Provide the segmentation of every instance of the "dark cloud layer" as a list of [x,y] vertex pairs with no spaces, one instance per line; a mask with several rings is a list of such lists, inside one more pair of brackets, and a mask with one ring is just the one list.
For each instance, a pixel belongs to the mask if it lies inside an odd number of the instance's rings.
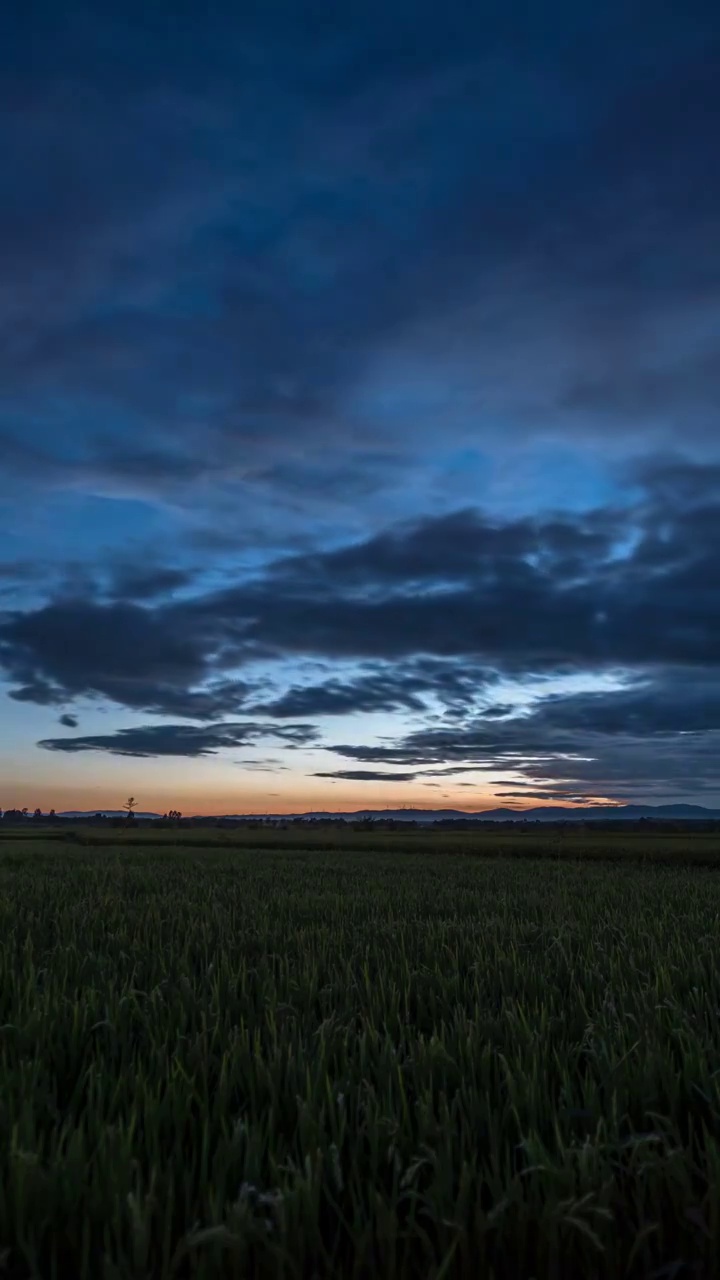
[[245,724],[226,723],[199,727],[174,724],[155,726],[140,726],[104,735],[89,735],[71,738],[52,738],[42,740],[39,745],[48,750],[69,753],[93,751],[144,758],[160,756],[177,756],[196,757],[212,755],[220,750],[247,745],[268,737],[283,740],[286,745],[299,746],[311,743],[316,735],[314,728],[308,725],[276,726],[249,723]]
[[[404,771],[431,766],[511,769],[550,794],[574,795],[593,790],[615,795],[671,786],[702,790],[716,782],[715,747],[720,730],[720,582],[714,549],[720,539],[720,495],[717,472],[696,470],[666,460],[650,467],[632,504],[577,515],[491,522],[477,511],[400,526],[343,550],[284,558],[235,587],[165,604],[101,603],[62,598],[35,611],[8,615],[0,627],[0,658],[17,685],[14,697],[44,703],[80,696],[104,697],[129,708],[215,721],[243,703],[271,720],[401,710],[418,718],[422,726],[386,746],[344,744],[333,750],[362,764],[400,766]],[[212,723],[203,728],[123,730],[120,735],[51,740],[43,745],[70,751],[140,746],[150,754],[195,754],[240,742],[237,726]],[[351,677],[291,686],[273,698],[251,699],[252,681],[223,675],[234,663],[251,671],[260,654],[278,685],[288,657],[373,662]],[[542,679],[603,671],[624,683],[618,689],[542,695]],[[497,682],[539,679],[540,699],[519,714]],[[387,777],[353,769],[353,780]],[[292,725],[273,731],[291,738]],[[327,770],[319,776],[350,776]]]
[[[720,536],[720,492],[698,471],[693,499],[669,503],[649,485],[635,506],[533,520],[490,521],[479,512],[415,522],[340,551],[285,558],[235,586],[182,601],[148,605],[129,600],[109,604],[73,598],[56,600],[38,609],[7,615],[0,628],[0,658],[19,687],[16,696],[44,701],[80,694],[102,695],[130,707],[205,718],[213,707],[231,709],[247,698],[250,684],[223,676],[231,666],[301,654],[324,659],[375,660],[375,668],[347,683],[333,677],[324,684],[293,688],[264,708],[277,716],[421,706],[422,695],[435,690],[459,704],[498,672],[569,671],[583,667],[713,665],[717,660],[720,572],[714,549]],[[412,658],[402,670],[381,665]],[[689,471],[678,471],[680,490]]]
[[370,670],[354,678],[331,678],[321,683],[309,684],[289,688],[279,698],[259,704],[252,709],[274,717],[325,716],[398,711],[423,712],[430,698],[436,699],[449,711],[463,712],[469,703],[496,681],[495,673],[473,664],[464,666],[427,657],[415,659],[401,668],[393,665],[375,663]]
[[[287,508],[367,495],[386,478],[386,454],[406,461],[436,438],[439,413],[447,441],[499,445],[497,426],[576,437],[584,431],[669,440],[678,427],[711,449],[716,433],[720,267],[715,229],[720,203],[714,140],[720,123],[719,26],[715,5],[695,0],[678,15],[677,6],[609,4],[600,12],[556,1],[538,21],[500,5],[446,8],[441,24],[432,5],[354,6],[316,23],[304,4],[283,4],[274,15],[221,3],[209,14],[157,5],[153,20],[132,6],[42,8],[29,19],[18,9],[4,17],[6,183],[0,216],[4,293],[0,316],[6,466],[26,482],[77,487],[80,491],[206,504],[217,520],[239,488],[255,508],[259,489]],[[400,388],[394,415],[384,409],[389,378]]]
[[[10,695],[18,699],[49,704],[80,695],[101,696],[133,709],[211,718],[218,698],[212,691],[195,694],[190,689],[209,675],[209,662],[201,644],[172,627],[162,613],[128,602],[106,605],[84,600],[71,599],[49,604],[33,613],[15,613],[3,624],[0,639],[0,656],[12,679],[20,684]],[[233,684],[232,699],[239,697]]]
[[429,771],[432,764],[450,761],[519,774],[511,789],[496,792],[512,798],[569,800],[595,795],[629,799],[638,796],[661,798],[669,793],[700,795],[717,791],[717,754],[720,749],[720,674],[717,669],[660,670],[639,689],[549,696],[540,700],[530,711],[498,723],[484,715],[470,716],[463,725],[421,728],[386,746],[338,745],[334,749],[341,757],[369,764],[408,767]]

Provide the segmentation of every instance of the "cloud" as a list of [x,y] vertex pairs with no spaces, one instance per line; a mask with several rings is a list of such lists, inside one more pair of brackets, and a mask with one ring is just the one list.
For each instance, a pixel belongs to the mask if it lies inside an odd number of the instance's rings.
[[[366,770],[339,770],[327,772],[316,772],[311,776],[358,781],[382,781],[407,782],[421,779],[443,777],[456,777],[464,772],[475,771],[483,766],[474,765],[465,767],[457,765],[446,768],[434,769],[429,769],[422,772],[394,772]],[[466,786],[473,786],[477,784],[460,782],[455,785]],[[443,784],[433,782],[426,785],[439,786]],[[343,750],[337,749],[341,755]]]
[[[720,620],[720,576],[713,548],[720,539],[720,494],[711,477],[696,477],[692,500],[685,496],[690,475],[684,463],[677,468],[675,500],[668,502],[668,462],[643,481],[632,502],[584,514],[493,520],[477,511],[400,523],[382,534],[330,552],[279,558],[226,589],[198,591],[186,599],[141,603],[67,597],[0,619],[0,661],[17,687],[15,697],[47,702],[82,695],[103,696],[129,708],[213,720],[251,706],[252,678],[231,678],[227,672],[262,661],[281,678],[283,663],[301,658],[370,665],[350,676],[333,675],[325,682],[290,686],[276,696],[252,699],[253,707],[276,717],[398,709],[421,712],[429,696],[459,712],[490,690],[500,675],[669,667],[714,667],[717,661],[716,635]],[[507,714],[505,700],[485,699],[490,716]]]
[[317,732],[311,725],[276,726],[248,723],[244,724],[221,724],[198,727],[174,724],[146,726],[124,729],[105,735],[87,735],[70,738],[52,738],[41,740],[38,745],[44,749],[74,754],[89,751],[144,758],[167,756],[199,757],[212,755],[227,748],[247,745],[266,738],[277,738],[292,746],[305,745],[314,741]]
[[12,613],[0,626],[0,662],[18,686],[10,695],[18,700],[47,704],[61,703],[74,696],[103,697],[135,710],[207,720],[241,709],[249,689],[242,682],[221,678],[208,650],[214,642],[201,628],[180,630],[169,612],[124,602],[105,604],[92,600],[70,599],[53,602],[33,611]]
[[[694,792],[716,786],[712,753],[720,727],[720,676],[716,638],[720,624],[720,577],[714,548],[720,540],[719,474],[664,457],[650,462],[633,478],[624,503],[583,513],[501,520],[474,510],[397,524],[375,536],[323,553],[282,556],[219,591],[195,588],[184,598],[145,601],[59,598],[36,609],[6,613],[0,621],[0,661],[14,685],[11,697],[51,706],[79,697],[106,698],[130,710],[206,722],[206,728],[169,736],[184,749],[212,742],[218,723],[244,715],[276,721],[365,713],[401,713],[420,727],[379,745],[348,742],[333,749],[356,764],[396,766],[402,770],[475,768],[520,774],[537,790],[622,796],[675,786]],[[115,749],[129,739],[104,736],[63,740],[60,749]],[[319,662],[330,675],[303,683],[286,677],[300,661]],[[583,692],[543,692],[543,680],[566,681],[593,678],[596,687]],[[518,715],[517,693],[535,689]]]
[[466,659],[490,669],[551,669],[666,663],[714,663],[716,654],[714,635],[720,618],[719,594],[710,588],[719,575],[712,548],[720,533],[720,499],[709,492],[702,505],[667,507],[648,489],[636,506],[619,510],[604,508],[590,514],[492,523],[479,513],[462,513],[456,518],[425,519],[335,552],[278,560],[259,578],[178,606],[174,614],[181,632],[208,627],[241,657],[255,645],[269,653],[347,660]]
[[171,595],[176,591],[190,586],[195,578],[193,570],[159,565],[153,567],[142,564],[125,563],[117,566],[114,571],[107,592],[111,598],[121,601],[143,601]]
[[41,569],[40,565],[32,561],[24,559],[0,560],[0,582],[5,582],[13,584],[35,579],[40,575]]
[[262,759],[242,759],[235,762],[245,770],[253,771],[274,773],[288,771],[289,767],[288,765],[275,758],[266,758]]
[[70,728],[76,728],[79,722],[77,717],[68,713],[64,713],[59,718],[59,723],[65,727]]
[[551,800],[557,803],[563,803],[589,805],[594,803],[591,797],[583,794],[575,794],[571,791],[565,791],[560,787],[537,790],[530,789],[510,791],[499,791],[495,793],[498,799],[518,799],[526,802],[531,799],[542,800]]
[[378,22],[367,8],[311,31],[290,5],[271,29],[260,11],[242,18],[223,4],[211,19],[188,12],[168,29],[111,4],[96,14],[70,3],[61,24],[47,14],[30,32],[23,14],[11,15],[3,41],[10,104],[2,145],[16,180],[0,214],[5,286],[0,317],[5,467],[20,483],[202,510],[216,529],[242,499],[260,520],[371,495],[419,468],[441,431],[444,445],[502,454],[518,433],[576,441],[592,434],[624,451],[639,437],[656,445],[679,430],[711,453],[716,441],[718,280],[715,229],[720,199],[714,152],[719,110],[717,30],[708,6],[692,5],[681,21],[653,13],[652,49],[644,10],[613,2],[601,16],[556,4],[518,38],[516,22],[501,6],[454,13],[441,32],[431,7],[400,4]]
[[381,782],[411,782],[418,776],[413,772],[385,772],[365,770],[340,770],[329,772],[317,772],[312,775],[315,777],[356,781]]
[[640,688],[540,698],[533,708],[502,722],[479,715],[448,728],[425,727],[400,737],[393,745],[339,744],[332,749],[342,758],[369,764],[410,766],[425,772],[435,763],[455,761],[464,766],[517,774],[509,789],[497,794],[513,797],[579,801],[597,796],[652,799],[672,793],[694,795],[717,792],[716,756],[720,745],[720,682],[717,672],[672,669],[658,674]]
[[527,556],[570,577],[583,571],[588,561],[608,558],[620,533],[619,521],[613,512],[595,512],[576,519],[541,516],[517,520],[492,520],[476,509],[466,509],[435,518],[407,520],[368,539],[324,554],[290,557],[278,560],[271,568],[277,581],[297,588],[323,584],[351,592],[370,589],[377,591],[399,586],[407,593],[418,587],[431,585],[438,589],[483,582],[502,574],[508,584],[521,588],[533,578]]
[[405,710],[415,712],[426,711],[429,700],[436,699],[448,710],[464,708],[483,693],[497,678],[493,672],[470,665],[461,669],[457,665],[431,659],[420,659],[402,668],[389,664],[375,664],[373,669],[354,678],[332,678],[324,682],[291,687],[275,700],[259,704],[249,709],[273,717],[326,716]]

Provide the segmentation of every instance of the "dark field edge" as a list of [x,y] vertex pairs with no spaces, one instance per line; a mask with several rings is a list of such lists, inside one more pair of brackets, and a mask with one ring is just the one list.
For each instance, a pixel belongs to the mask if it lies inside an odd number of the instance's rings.
[[50,845],[65,848],[181,852],[192,849],[213,852],[272,852],[333,853],[350,856],[355,853],[453,855],[490,859],[507,858],[531,860],[683,866],[720,870],[720,832],[595,832],[569,830],[549,833],[435,833],[424,830],[409,834],[383,831],[305,831],[293,828],[284,831],[253,829],[228,831],[208,829],[202,831],[102,829],[101,828],[40,828],[24,831],[14,827],[0,831],[0,855]]

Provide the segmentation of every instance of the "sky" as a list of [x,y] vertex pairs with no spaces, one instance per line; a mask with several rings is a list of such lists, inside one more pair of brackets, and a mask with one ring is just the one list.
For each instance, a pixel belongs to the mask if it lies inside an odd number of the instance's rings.
[[569,3],[273,3],[39,3],[0,12],[0,807],[116,808],[132,793],[143,810],[208,813],[631,802],[720,804],[720,13],[716,3]]

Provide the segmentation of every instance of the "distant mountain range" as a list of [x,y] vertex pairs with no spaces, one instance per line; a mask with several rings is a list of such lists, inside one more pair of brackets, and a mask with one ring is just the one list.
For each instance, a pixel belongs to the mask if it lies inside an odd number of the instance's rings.
[[311,813],[294,816],[309,819],[327,818],[342,819],[350,821],[388,819],[429,824],[440,821],[466,820],[499,821],[539,821],[636,820],[643,818],[662,820],[720,819],[720,809],[711,809],[689,804],[649,806],[628,804],[624,806],[593,806],[582,808],[572,808],[560,806],[531,808],[521,811],[508,808],[497,808],[481,811],[400,809],[396,810],[368,810],[351,813]]
[[[522,811],[508,808],[499,808],[471,812],[453,809],[430,810],[412,809],[362,810],[342,813],[323,811],[289,814],[231,814],[214,816],[231,820],[270,818],[289,820],[342,820],[346,821],[387,820],[430,824],[442,821],[476,820],[505,822],[510,821],[539,821],[544,822],[606,820],[638,820],[643,818],[661,820],[720,820],[720,809],[710,809],[699,805],[683,804],[657,806],[630,804],[621,806],[594,806],[582,808],[571,808],[559,806],[530,808]],[[99,814],[108,818],[127,817],[124,810],[91,810],[87,811],[65,811],[56,816],[63,818],[90,818]],[[134,818],[149,820],[162,818],[161,814],[150,812],[137,812]]]

